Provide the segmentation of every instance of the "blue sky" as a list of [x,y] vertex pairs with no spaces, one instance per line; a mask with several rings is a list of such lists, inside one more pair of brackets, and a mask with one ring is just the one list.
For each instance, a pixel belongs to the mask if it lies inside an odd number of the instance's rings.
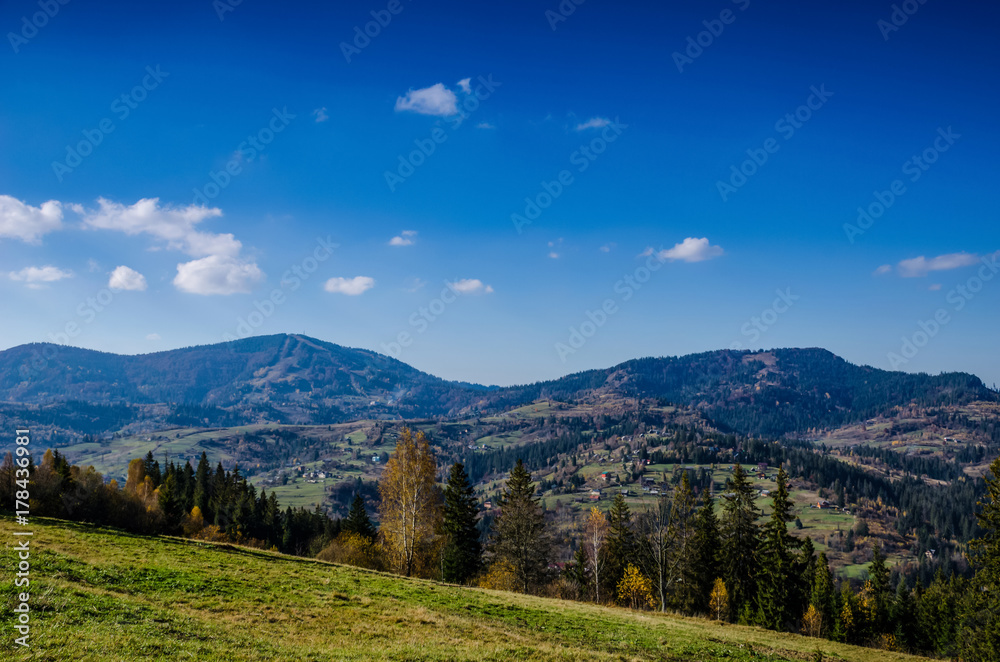
[[913,371],[965,370],[1000,383],[996,333],[1000,293],[994,260],[1000,248],[996,196],[997,9],[970,2],[886,4],[797,2],[558,3],[376,2],[283,4],[262,2],[52,3],[13,0],[0,5],[2,85],[0,114],[0,348],[49,339],[106,351],[141,353],[255,334],[294,332],[386,353],[445,378],[500,384],[527,382],[650,355],[676,355],[721,348],[822,346],[854,362]]

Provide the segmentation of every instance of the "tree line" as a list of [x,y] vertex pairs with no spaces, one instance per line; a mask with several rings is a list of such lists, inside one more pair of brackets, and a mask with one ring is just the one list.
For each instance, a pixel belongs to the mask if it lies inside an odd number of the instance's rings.
[[[340,533],[340,520],[332,519],[320,510],[281,508],[273,492],[259,491],[240,474],[238,466],[227,472],[219,462],[213,470],[203,452],[196,469],[188,462],[181,466],[171,462],[163,468],[150,453],[129,463],[125,486],[114,480],[108,482],[92,467],[82,468],[71,464],[58,451],[47,450],[38,464],[29,463],[30,508],[33,515],[59,518],[111,526],[135,533],[178,535],[243,544],[297,555],[314,556]],[[0,465],[0,509],[10,509],[19,488],[12,456],[9,452]]]

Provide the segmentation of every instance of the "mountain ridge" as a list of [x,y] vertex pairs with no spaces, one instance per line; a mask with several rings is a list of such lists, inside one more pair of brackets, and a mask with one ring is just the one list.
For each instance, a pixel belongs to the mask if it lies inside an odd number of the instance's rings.
[[10,405],[50,406],[78,402],[94,405],[162,406],[227,412],[233,420],[260,422],[327,423],[358,418],[451,417],[501,411],[540,399],[575,400],[606,396],[682,404],[699,408],[723,428],[748,434],[782,435],[851,422],[913,403],[924,405],[964,404],[976,400],[997,401],[999,396],[974,375],[958,372],[935,374],[892,372],[851,363],[822,348],[790,348],[754,351],[719,350],[681,356],[636,358],[607,368],[582,371],[551,380],[503,387],[448,381],[377,352],[343,346],[298,334],[276,334],[138,355],[123,355],[39,342],[0,351],[0,402]]

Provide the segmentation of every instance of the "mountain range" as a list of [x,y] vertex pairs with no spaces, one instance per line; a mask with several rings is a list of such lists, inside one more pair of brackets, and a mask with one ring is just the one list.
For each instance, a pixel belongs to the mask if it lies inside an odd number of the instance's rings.
[[724,350],[677,357],[634,359],[610,368],[585,371],[549,381],[501,388],[443,380],[386,356],[368,350],[348,348],[301,335],[280,334],[141,355],[121,355],[52,344],[25,344],[0,353],[0,410],[62,420],[66,429],[84,430],[80,424],[113,408],[127,419],[145,419],[180,425],[233,425],[264,422],[323,424],[355,419],[453,417],[493,413],[541,399],[580,401],[610,397],[643,399],[695,407],[722,429],[753,435],[795,435],[865,419],[910,405],[941,406],[1000,400],[1000,395],[968,373],[910,374],[854,365],[823,349],[779,349],[757,352]]

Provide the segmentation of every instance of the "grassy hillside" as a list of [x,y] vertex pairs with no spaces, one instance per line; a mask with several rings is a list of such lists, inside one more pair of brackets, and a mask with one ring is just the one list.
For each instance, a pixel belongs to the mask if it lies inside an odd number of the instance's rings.
[[[412,580],[259,551],[166,538],[145,538],[88,526],[36,519],[32,523],[32,648],[15,650],[8,635],[0,647],[4,659],[59,660],[136,660],[155,659],[242,660],[352,660],[369,659],[456,660],[809,660],[820,650],[825,659],[889,662],[920,659],[750,628],[531,597]],[[12,524],[6,520],[0,523],[0,535],[5,540],[0,567],[14,567]],[[13,616],[10,590],[0,605],[0,618],[6,631]]]

